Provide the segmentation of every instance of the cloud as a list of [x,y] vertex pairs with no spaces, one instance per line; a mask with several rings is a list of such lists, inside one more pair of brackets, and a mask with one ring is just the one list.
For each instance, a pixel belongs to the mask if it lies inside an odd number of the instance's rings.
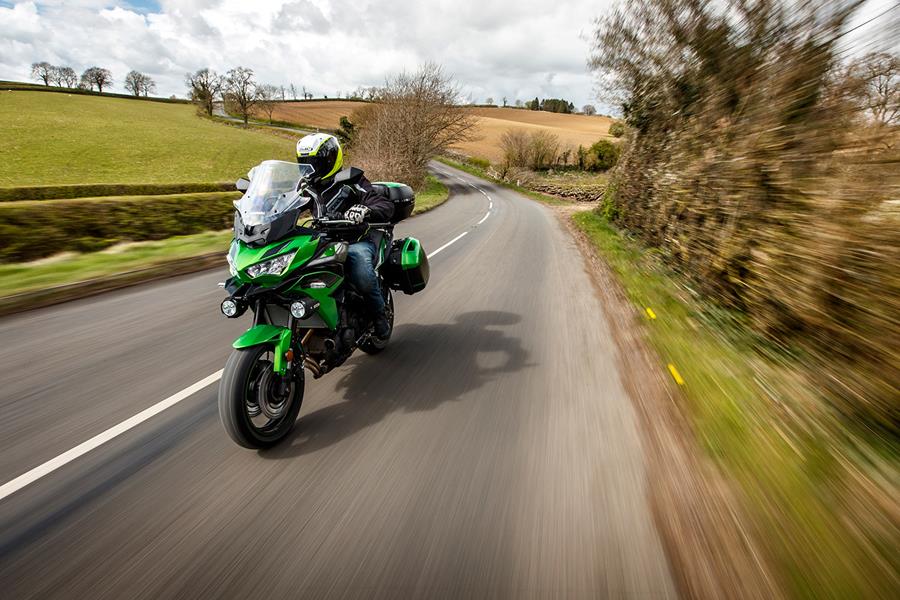
[[131,68],[144,71],[156,79],[160,94],[184,95],[184,73],[208,66],[222,73],[237,65],[253,68],[260,81],[286,85],[292,83],[329,96],[381,83],[390,75],[430,60],[441,64],[456,77],[464,94],[482,102],[486,97],[501,98],[565,97],[579,105],[593,101],[592,77],[585,66],[589,48],[583,35],[610,0],[570,0],[554,3],[535,0],[439,0],[412,2],[389,0],[256,0],[162,0],[156,1],[50,0],[18,3],[0,11],[0,79],[27,79],[31,62],[45,60],[80,70],[96,64],[113,70],[117,91]]

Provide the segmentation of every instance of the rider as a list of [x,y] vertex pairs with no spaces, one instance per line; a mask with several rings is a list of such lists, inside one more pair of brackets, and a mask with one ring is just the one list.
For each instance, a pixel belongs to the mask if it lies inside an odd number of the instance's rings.
[[[390,221],[394,210],[393,204],[389,199],[378,193],[364,176],[360,177],[351,188],[350,195],[345,192],[347,186],[334,185],[334,176],[341,171],[343,163],[343,151],[335,135],[316,133],[304,137],[297,142],[297,163],[312,166],[313,172],[311,184],[324,207],[341,192],[347,195],[339,206],[333,208],[333,212],[342,213],[346,219],[359,224],[366,222],[382,223]],[[375,270],[377,248],[372,232],[349,246],[347,261],[347,273],[349,281],[365,298],[374,318],[374,334],[383,340],[390,334],[390,326],[385,315],[385,302]]]

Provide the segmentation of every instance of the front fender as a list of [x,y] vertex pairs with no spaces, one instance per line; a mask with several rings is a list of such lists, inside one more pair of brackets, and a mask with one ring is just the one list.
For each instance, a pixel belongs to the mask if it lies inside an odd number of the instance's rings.
[[248,348],[253,346],[270,344],[274,345],[274,361],[273,370],[280,375],[284,374],[287,367],[284,355],[289,351],[292,336],[289,328],[267,324],[260,324],[244,332],[238,339],[233,342],[233,348],[238,349]]

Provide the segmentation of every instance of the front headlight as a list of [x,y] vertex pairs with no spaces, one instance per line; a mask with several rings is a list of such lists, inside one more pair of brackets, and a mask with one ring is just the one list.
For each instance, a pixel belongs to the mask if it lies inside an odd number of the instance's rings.
[[247,273],[252,279],[262,275],[280,275],[285,271],[292,261],[296,253],[296,251],[288,254],[282,255],[270,260],[253,265],[247,269]]

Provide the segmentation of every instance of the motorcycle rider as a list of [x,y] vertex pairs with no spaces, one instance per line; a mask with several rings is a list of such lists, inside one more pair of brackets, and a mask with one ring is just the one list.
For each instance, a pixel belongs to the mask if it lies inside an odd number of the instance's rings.
[[[390,221],[394,211],[391,200],[378,193],[363,175],[352,186],[334,185],[334,177],[341,171],[343,164],[343,152],[338,139],[331,134],[317,133],[303,137],[296,143],[297,163],[312,167],[311,186],[318,195],[322,206],[326,206],[339,195],[345,196],[340,203],[331,209],[333,213],[342,213],[346,219],[358,224],[366,222],[382,223]],[[366,300],[374,321],[374,336],[384,340],[390,333],[390,327],[385,312],[385,302],[375,269],[377,249],[375,232],[368,232],[365,236],[350,245],[346,264],[348,280]]]

